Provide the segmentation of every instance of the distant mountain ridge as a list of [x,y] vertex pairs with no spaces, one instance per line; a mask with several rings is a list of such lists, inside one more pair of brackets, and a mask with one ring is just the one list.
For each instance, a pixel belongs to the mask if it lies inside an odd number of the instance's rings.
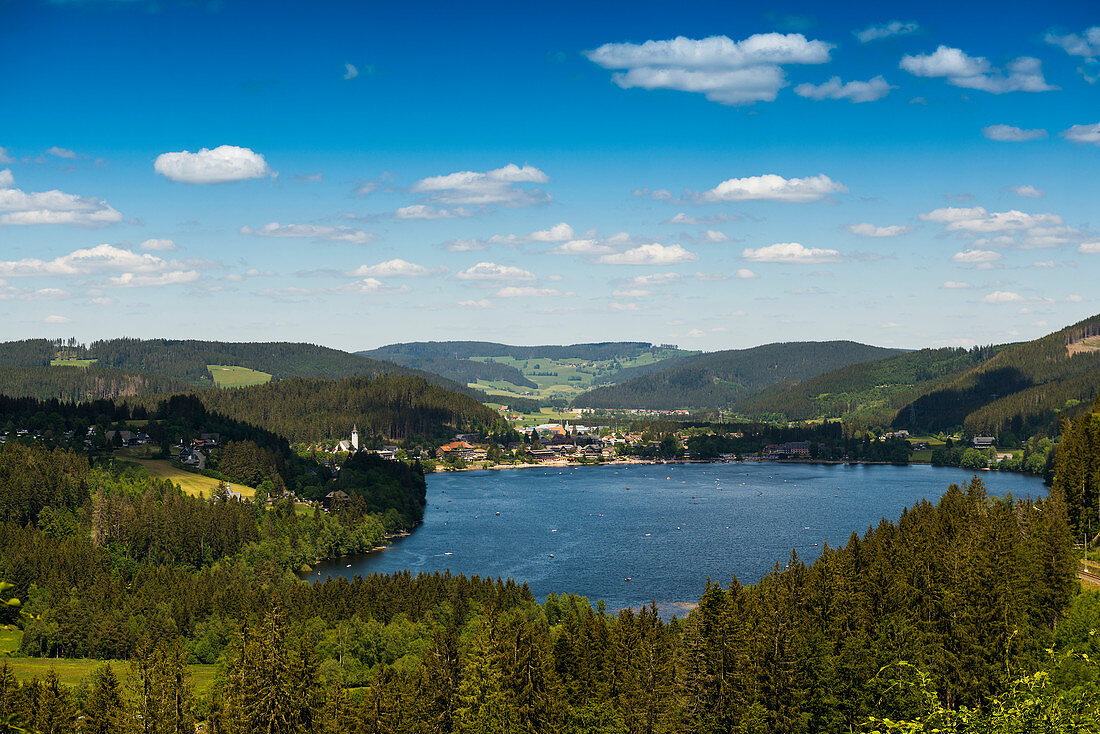
[[872,346],[849,341],[775,343],[741,350],[729,350],[675,358],[670,366],[663,366],[614,385],[593,389],[573,399],[573,406],[610,409],[637,408],[666,410],[691,408],[698,409],[726,408],[776,383],[793,380],[802,380],[843,366],[899,354],[905,350]]

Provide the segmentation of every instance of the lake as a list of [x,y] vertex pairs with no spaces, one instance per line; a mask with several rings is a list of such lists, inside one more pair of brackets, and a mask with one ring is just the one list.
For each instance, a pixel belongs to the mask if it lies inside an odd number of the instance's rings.
[[[430,474],[424,524],[386,550],[320,565],[307,578],[391,572],[404,569],[510,578],[528,583],[536,598],[567,592],[605,600],[610,610],[657,602],[665,616],[684,613],[701,594],[707,577],[727,585],[735,574],[743,583],[754,583],[777,563],[785,564],[793,547],[807,564],[817,558],[823,544],[844,545],[854,530],[861,533],[884,517],[896,521],[903,509],[923,498],[935,501],[951,483],[967,482],[974,473],[958,469],[922,466],[779,464],[769,463],[618,465]],[[991,494],[1044,495],[1046,490],[1039,479],[1011,473],[979,472]]]

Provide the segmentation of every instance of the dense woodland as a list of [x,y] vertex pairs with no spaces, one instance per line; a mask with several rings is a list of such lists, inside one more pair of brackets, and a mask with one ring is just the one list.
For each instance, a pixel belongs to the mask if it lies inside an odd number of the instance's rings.
[[901,351],[842,341],[828,342],[803,342],[772,344],[743,350],[733,350],[676,358],[670,366],[609,386],[593,389],[574,398],[572,406],[615,409],[631,408],[666,409],[722,407],[729,406],[771,385],[790,380],[802,380],[843,366],[894,355]]
[[789,421],[801,421],[826,418],[841,419],[848,423],[867,426],[890,425],[900,409],[924,393],[988,360],[1007,346],[925,349],[839,368],[792,385],[780,383],[732,406],[733,411],[751,417]]
[[416,377],[382,375],[374,377],[352,377],[334,381],[302,378],[231,390],[204,391],[195,395],[210,411],[235,416],[245,422],[264,427],[295,442],[309,442],[350,436],[351,428],[357,424],[361,432],[376,434],[399,441],[419,436],[434,440],[449,439],[456,432],[476,432],[485,434],[508,428],[497,413],[467,395],[444,389]]

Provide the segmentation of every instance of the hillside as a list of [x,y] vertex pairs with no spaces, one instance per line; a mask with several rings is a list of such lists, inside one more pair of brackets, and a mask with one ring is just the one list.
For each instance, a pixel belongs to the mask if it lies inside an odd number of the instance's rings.
[[597,385],[614,383],[633,369],[648,369],[665,361],[693,354],[668,345],[659,346],[644,342],[609,342],[563,345],[517,346],[489,342],[455,341],[451,342],[418,342],[395,344],[356,353],[362,356],[387,361],[441,375],[511,402],[520,397],[538,400],[546,404],[565,401]]
[[[280,342],[227,342],[159,339],[147,340],[122,338],[92,342],[88,345],[41,339],[0,343],[0,394],[79,400],[122,395],[151,394],[215,386],[215,377],[211,370],[264,377],[251,382],[271,379],[276,381],[300,377],[335,379],[359,375],[370,376],[385,374],[419,377],[442,388],[463,392],[479,400],[487,399],[484,393],[439,375],[312,344]],[[99,384],[119,385],[113,393],[108,388],[96,393]]]
[[971,434],[1010,431],[1020,437],[1031,434],[1056,422],[1064,411],[1090,404],[1100,393],[1100,346],[1096,343],[1100,332],[1100,315],[1089,318],[1036,340],[1013,346],[947,384],[918,397],[901,408],[893,425],[914,430],[948,430],[959,427]]
[[750,418],[795,421],[829,418],[837,418],[866,425],[886,425],[892,422],[900,408],[998,354],[1010,345],[993,347],[925,349],[843,367],[794,384],[780,383],[767,388],[756,395],[734,405],[733,410]]
[[871,346],[848,341],[775,343],[747,349],[722,351],[678,359],[674,365],[613,385],[589,391],[574,399],[572,406],[615,409],[634,408],[662,409],[699,408],[726,408],[776,383],[803,379],[844,366],[899,354],[902,350]]
[[230,390],[206,390],[195,393],[207,410],[269,430],[293,442],[306,442],[347,438],[356,423],[364,435],[378,434],[397,441],[412,437],[449,438],[458,430],[485,433],[506,428],[496,412],[467,395],[444,389],[416,376],[379,375],[374,377],[356,376],[333,381],[313,378],[297,378]]

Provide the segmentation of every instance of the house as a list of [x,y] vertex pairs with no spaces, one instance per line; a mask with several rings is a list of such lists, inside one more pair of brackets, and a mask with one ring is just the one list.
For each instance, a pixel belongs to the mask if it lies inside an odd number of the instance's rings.
[[[108,445],[112,445],[115,439],[116,435],[118,435],[122,445],[127,446],[133,445],[137,439],[137,435],[129,430],[122,430],[120,431],[110,430],[105,433],[105,437]],[[24,432],[19,435],[24,435]]]
[[322,500],[323,507],[327,510],[331,510],[340,506],[346,503],[350,500],[350,496],[341,490],[334,490],[326,495]]
[[351,452],[355,450],[355,448],[352,442],[348,440],[342,440],[337,443],[335,448],[333,450],[334,453],[343,452]]
[[995,438],[990,436],[975,436],[972,440],[972,444],[973,448],[981,450],[992,448],[995,443]]

